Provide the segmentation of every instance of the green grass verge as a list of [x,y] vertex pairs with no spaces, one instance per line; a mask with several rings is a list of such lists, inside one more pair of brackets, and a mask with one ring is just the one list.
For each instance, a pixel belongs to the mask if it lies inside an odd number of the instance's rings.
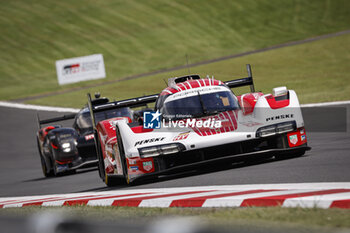
[[[256,89],[270,94],[272,87],[285,86],[296,91],[301,103],[309,103],[333,101],[350,99],[350,65],[350,53],[345,51],[350,51],[350,34],[336,37],[335,37],[295,46],[287,47],[241,57],[199,66],[191,68],[191,73],[197,73],[205,77],[207,74],[216,76],[216,78],[224,81],[246,76],[245,64],[250,63],[252,67]],[[60,95],[33,100],[28,102],[32,104],[61,106],[70,107],[80,107],[87,102],[86,93],[101,92],[103,96],[120,99],[130,98],[147,94],[159,93],[165,86],[163,79],[188,74],[188,70],[184,69],[176,71],[125,81]],[[242,93],[249,90],[242,88],[236,91]]]
[[104,54],[108,80],[116,80],[126,76],[185,64],[185,54],[189,54],[192,63],[246,51],[262,48],[281,43],[348,29],[350,18],[350,2],[346,0],[258,0],[241,1],[237,0],[155,0],[151,1],[133,0],[74,1],[64,0],[56,1],[15,0],[1,2],[0,11],[0,99],[7,100],[96,83],[104,81],[94,81],[62,86],[57,85],[55,60],[98,53]]
[[133,218],[148,219],[148,218],[181,216],[184,217],[199,217],[210,223],[229,225],[275,226],[314,227],[337,228],[350,228],[350,222],[348,221],[350,216],[350,210],[346,209],[321,209],[313,208],[309,209],[295,208],[268,207],[250,208],[147,208],[125,207],[97,207],[75,206],[73,207],[47,208],[48,207],[30,207],[18,208],[0,209],[0,214],[31,214],[35,212],[47,210],[62,210],[75,215],[82,217],[106,220],[110,220],[124,218],[128,219]]

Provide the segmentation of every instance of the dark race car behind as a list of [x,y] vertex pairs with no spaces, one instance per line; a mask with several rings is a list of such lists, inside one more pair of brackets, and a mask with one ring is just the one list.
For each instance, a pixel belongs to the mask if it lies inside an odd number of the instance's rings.
[[[75,172],[77,168],[82,168],[96,166],[98,161],[97,159],[95,146],[93,128],[89,110],[86,106],[77,113],[65,115],[49,119],[42,120],[41,121],[38,114],[38,119],[39,129],[37,133],[37,144],[39,152],[43,174],[47,177],[60,175],[66,173]],[[95,114],[96,121],[100,121],[111,118],[120,117],[125,117],[132,118],[132,111],[127,107],[124,108],[114,109]],[[110,102],[107,98],[100,98],[98,94],[93,101],[93,105],[96,106]],[[65,121],[74,119],[72,127],[63,127],[57,124],[52,125],[52,123]]]

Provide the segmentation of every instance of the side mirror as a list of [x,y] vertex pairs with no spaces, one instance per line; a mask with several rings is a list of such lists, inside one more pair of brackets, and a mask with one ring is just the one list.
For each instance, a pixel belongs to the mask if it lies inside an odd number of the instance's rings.
[[101,94],[98,92],[94,94],[94,95],[96,99],[100,98]]

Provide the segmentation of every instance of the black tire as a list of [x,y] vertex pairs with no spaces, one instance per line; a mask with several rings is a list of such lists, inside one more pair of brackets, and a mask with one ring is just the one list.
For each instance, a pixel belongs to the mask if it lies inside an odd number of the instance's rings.
[[41,149],[39,142],[38,136],[37,138],[37,146],[39,153],[41,165],[43,175],[46,177],[52,177],[54,175],[52,170],[48,169],[46,163],[46,162],[42,154]]
[[46,177],[50,177],[54,176],[53,171],[48,169],[46,165],[46,163],[43,157],[40,155],[41,164],[43,175]]
[[[98,161],[98,171],[99,175],[103,182],[105,182],[106,173],[105,170],[104,162],[103,158],[102,151],[100,144],[100,139],[98,135],[97,138],[95,137],[97,139],[96,142],[96,149]],[[97,135],[96,133],[95,136]]]
[[128,172],[126,159],[125,157],[125,153],[123,145],[123,142],[121,137],[120,132],[118,127],[116,127],[116,134],[118,146],[118,148],[121,160],[123,169],[123,173],[124,179],[126,184],[131,184],[131,181],[130,181]]
[[105,177],[105,184],[109,187],[113,187],[124,184],[124,180],[122,178],[116,177],[111,177],[106,174]]
[[[122,183],[121,181],[122,179],[115,177],[108,177],[108,175],[106,174],[104,162],[103,157],[100,140],[99,136],[98,136],[94,138],[98,139],[97,140],[96,142],[97,146],[96,151],[97,151],[98,165],[98,169],[99,175],[103,182],[109,187],[113,187],[121,184]],[[96,133],[95,135],[97,135]]]
[[60,174],[57,170],[57,164],[55,159],[53,159],[53,173],[55,177],[59,176]]

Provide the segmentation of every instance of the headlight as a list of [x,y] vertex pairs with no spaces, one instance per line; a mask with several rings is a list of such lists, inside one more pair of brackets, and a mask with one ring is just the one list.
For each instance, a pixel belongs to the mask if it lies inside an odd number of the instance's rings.
[[160,152],[159,152],[157,147],[150,147],[148,148],[144,148],[140,149],[140,154],[143,155],[141,156],[145,158],[149,157],[158,156],[160,155]]
[[290,121],[292,122],[286,122],[268,126],[259,128],[257,131],[256,136],[259,137],[266,137],[271,136],[276,134],[280,134],[288,132],[293,131],[296,129],[296,125],[295,121]]
[[176,143],[172,143],[174,144],[169,144],[157,146],[142,148],[139,149],[139,154],[140,152],[141,157],[145,158],[149,157],[153,157],[161,155],[165,155],[174,154],[179,152],[185,149],[185,148],[182,144]]
[[177,144],[171,144],[169,145],[164,145],[160,147],[162,154],[166,155],[167,154],[178,153],[180,150]]
[[293,131],[295,129],[294,124],[294,122],[285,122],[287,123],[282,123],[277,125],[276,130],[277,133],[283,133]]
[[266,137],[274,135],[276,132],[276,127],[274,126],[270,126],[268,127],[260,128],[257,133],[258,137]]
[[71,147],[70,143],[66,142],[67,143],[64,143],[61,145],[63,152],[67,152],[67,153],[71,151]]

